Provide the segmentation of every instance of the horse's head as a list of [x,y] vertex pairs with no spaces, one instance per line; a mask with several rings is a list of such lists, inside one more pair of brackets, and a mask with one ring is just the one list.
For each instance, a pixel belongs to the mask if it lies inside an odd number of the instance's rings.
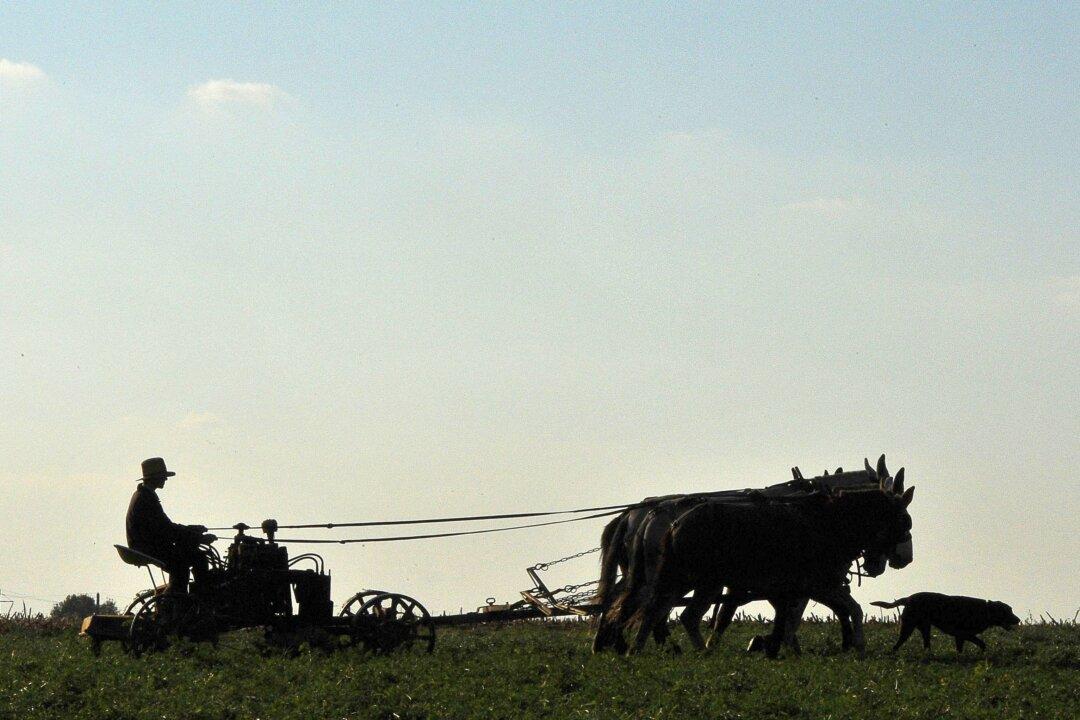
[[859,493],[863,500],[878,507],[872,512],[874,519],[869,529],[873,531],[874,540],[864,547],[862,555],[864,573],[872,579],[884,572],[887,566],[898,568],[906,567],[913,559],[912,532],[912,519],[907,513],[907,506],[913,494],[904,490],[904,467],[893,478],[885,462],[885,455],[878,459],[876,468],[869,465],[869,460],[863,460],[864,470],[819,479],[841,481],[830,490],[843,492],[847,487]]
[[864,473],[868,482],[876,482],[880,490],[893,500],[891,504],[897,512],[887,515],[889,519],[881,524],[873,542],[863,552],[863,572],[870,577],[880,576],[885,570],[887,565],[897,569],[902,568],[911,563],[913,559],[913,548],[911,534],[911,519],[906,509],[911,500],[913,489],[905,491],[904,484],[904,467],[899,470],[895,478],[890,475],[883,454],[878,460],[876,468],[871,467],[868,460],[864,459]]

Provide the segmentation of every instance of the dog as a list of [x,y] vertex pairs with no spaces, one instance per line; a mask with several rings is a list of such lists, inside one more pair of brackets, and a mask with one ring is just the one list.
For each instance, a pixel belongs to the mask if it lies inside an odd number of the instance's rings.
[[884,608],[894,608],[902,606],[900,636],[891,651],[896,652],[917,628],[921,632],[925,650],[930,651],[930,633],[931,625],[955,638],[957,652],[961,654],[965,642],[971,642],[985,652],[986,644],[976,636],[991,627],[998,626],[1008,630],[1020,623],[1020,619],[1014,614],[1011,607],[1005,603],[963,596],[953,596],[929,592],[922,592],[891,602],[875,601],[872,605]]

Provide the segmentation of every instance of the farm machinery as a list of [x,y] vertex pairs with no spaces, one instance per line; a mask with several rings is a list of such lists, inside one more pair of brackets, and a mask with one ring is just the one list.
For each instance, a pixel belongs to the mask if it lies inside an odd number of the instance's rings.
[[[498,604],[493,597],[474,611],[432,616],[420,602],[403,594],[366,589],[351,596],[335,616],[331,593],[331,578],[320,555],[306,552],[290,558],[287,545],[318,543],[351,544],[442,538],[511,530],[607,517],[635,509],[649,510],[670,498],[685,498],[693,502],[732,503],[801,502],[821,491],[865,485],[869,478],[889,477],[882,456],[877,473],[865,462],[866,470],[805,478],[796,466],[790,481],[757,489],[726,490],[689,495],[649,498],[639,503],[546,512],[531,512],[456,517],[279,526],[275,519],[261,522],[262,538],[247,533],[253,528],[241,522],[230,528],[236,532],[223,558],[211,544],[201,545],[209,569],[196,575],[187,592],[172,592],[164,581],[165,562],[125,546],[115,545],[124,563],[147,568],[152,586],[137,594],[122,614],[96,614],[84,619],[81,635],[89,638],[96,653],[105,641],[117,641],[133,655],[166,648],[174,638],[215,642],[222,633],[245,628],[262,628],[268,641],[292,647],[304,642],[325,647],[360,646],[376,654],[400,651],[433,652],[438,627],[561,617],[596,617],[602,610],[595,597],[597,579],[572,585],[549,586],[540,575],[554,566],[601,551],[598,547],[526,568],[533,587],[520,592],[520,601]],[[279,529],[297,529],[384,526],[535,518],[555,515],[576,515],[570,518],[486,529],[330,540],[275,538]],[[162,583],[154,579],[153,567],[161,569]],[[854,576],[864,576],[857,562]]]
[[435,626],[426,608],[414,599],[402,594],[372,590],[357,592],[334,616],[330,580],[321,556],[309,552],[290,558],[286,547],[274,541],[276,522],[270,519],[261,524],[266,538],[246,534],[250,528],[242,523],[233,527],[237,532],[223,558],[211,544],[200,546],[208,561],[208,570],[192,582],[187,592],[170,592],[166,583],[156,581],[152,568],[164,569],[161,560],[117,544],[116,548],[123,562],[148,569],[152,586],[138,594],[121,615],[96,614],[84,619],[81,634],[89,638],[96,654],[104,641],[117,641],[132,654],[165,649],[173,638],[216,642],[220,633],[243,628],[263,628],[269,641],[294,646],[302,642],[337,645],[359,645],[377,654],[410,649],[430,653],[435,646]]

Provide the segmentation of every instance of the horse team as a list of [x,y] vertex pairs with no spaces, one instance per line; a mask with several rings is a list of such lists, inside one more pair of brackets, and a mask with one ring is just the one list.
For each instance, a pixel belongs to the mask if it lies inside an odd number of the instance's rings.
[[[840,620],[844,649],[865,650],[861,609],[849,592],[848,573],[852,563],[861,560],[865,575],[879,576],[887,565],[901,569],[913,560],[910,507],[914,488],[905,488],[902,467],[893,478],[882,454],[875,469],[864,459],[864,469],[805,479],[795,467],[793,481],[762,489],[650,498],[618,515],[604,529],[601,541],[601,574],[597,597],[601,612],[593,647],[595,653],[611,648],[624,653],[640,652],[650,635],[662,646],[668,637],[667,618],[688,593],[692,593],[679,619],[695,648],[704,649],[723,633],[739,606],[753,600],[768,600],[776,612],[771,634],[761,641],[768,656],[775,657],[784,643],[799,651],[795,632],[810,598],[830,608]],[[700,633],[701,620],[710,606],[719,601],[712,634],[707,643]],[[636,634],[629,644],[623,634],[636,627]]]

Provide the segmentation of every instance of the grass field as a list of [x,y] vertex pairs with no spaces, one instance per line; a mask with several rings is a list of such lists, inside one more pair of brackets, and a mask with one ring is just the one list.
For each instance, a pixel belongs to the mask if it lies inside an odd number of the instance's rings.
[[586,623],[537,623],[445,630],[434,654],[373,657],[352,649],[329,653],[303,650],[294,658],[265,646],[255,631],[226,635],[219,647],[184,645],[141,659],[128,658],[114,645],[96,659],[71,630],[10,628],[0,635],[0,718],[174,719],[189,718],[260,718],[264,720],[326,718],[816,718],[1079,718],[1080,710],[1080,626],[1033,624],[1009,633],[995,629],[983,635],[990,647],[984,655],[969,649],[959,659],[948,637],[936,635],[933,654],[925,658],[917,636],[895,657],[887,652],[898,631],[893,624],[868,623],[868,656],[862,660],[839,651],[839,631],[834,623],[807,623],[800,632],[805,654],[773,661],[741,651],[762,625],[743,621],[733,625],[718,651],[706,656],[688,652],[677,656],[653,650],[634,658],[589,654],[590,629]]

